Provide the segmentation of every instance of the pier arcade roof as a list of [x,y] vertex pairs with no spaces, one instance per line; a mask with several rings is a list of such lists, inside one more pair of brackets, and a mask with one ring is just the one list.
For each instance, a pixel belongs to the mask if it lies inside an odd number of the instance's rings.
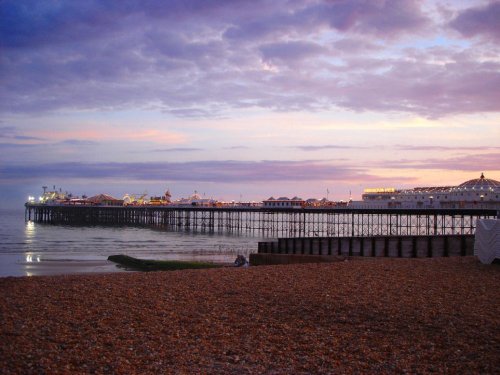
[[460,184],[457,188],[461,190],[500,190],[500,182],[492,179],[485,178],[484,174],[482,173],[479,179],[472,179]]
[[300,198],[296,196],[292,198],[291,199],[287,197],[283,197],[275,198],[272,196],[266,200],[269,201],[303,201],[302,198]]
[[380,197],[381,200],[384,196],[410,195],[425,194],[454,193],[468,191],[491,191],[500,192],[500,181],[486,178],[482,172],[480,178],[468,180],[457,186],[438,186],[418,187],[399,190],[391,188],[365,189],[363,197]]
[[101,203],[105,201],[114,201],[118,202],[123,201],[107,194],[99,194],[88,198],[89,203],[90,202],[95,203]]
[[412,189],[404,190],[403,193],[438,193],[451,191],[450,190],[454,187],[450,186],[436,186],[432,187],[416,187]]

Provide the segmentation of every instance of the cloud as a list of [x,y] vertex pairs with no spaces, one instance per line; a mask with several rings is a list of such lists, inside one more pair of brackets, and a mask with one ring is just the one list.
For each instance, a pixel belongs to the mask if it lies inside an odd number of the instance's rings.
[[33,145],[24,143],[16,143],[2,142],[1,141],[0,146],[4,152],[8,150],[11,152],[13,152],[17,150],[31,150],[33,147]]
[[175,148],[157,149],[151,150],[154,152],[168,152],[166,153],[173,152],[186,152],[203,151],[203,149],[199,148],[182,147],[179,147]]
[[430,146],[422,145],[424,146],[402,145],[396,145],[395,148],[400,150],[411,151],[480,151],[495,150],[499,150],[500,147],[486,146],[458,146],[454,147],[446,146]]
[[495,42],[500,42],[500,1],[492,1],[489,3],[482,6],[469,8],[463,11],[450,22],[450,26],[458,31],[466,37],[483,36]]
[[172,163],[168,162],[133,163],[84,163],[72,162],[32,165],[0,166],[0,180],[5,181],[29,178],[34,179],[64,178],[69,179],[108,179],[154,181],[188,181],[226,183],[237,183],[283,181],[340,180],[369,180],[375,178],[362,169],[337,166],[322,162],[308,161],[227,161],[203,161]]
[[408,159],[389,161],[384,161],[380,166],[385,168],[402,169],[428,169],[439,170],[462,171],[477,171],[478,173],[485,170],[498,171],[500,164],[500,153],[489,153],[485,154],[477,154],[461,156],[449,158],[431,158],[423,160],[408,160]]
[[335,52],[356,54],[371,53],[382,50],[383,49],[382,45],[378,44],[374,41],[366,39],[362,39],[358,37],[347,37],[335,42],[333,45],[335,49]]
[[211,109],[191,108],[177,108],[171,109],[173,108],[164,109],[164,111],[173,115],[180,118],[191,118],[195,119],[210,118],[219,118],[223,117],[220,114],[221,110],[217,108],[212,107]]
[[316,151],[320,150],[337,149],[361,149],[366,147],[344,146],[346,145],[300,145],[298,146],[291,146],[291,148],[294,148],[299,149],[303,151]]
[[6,139],[14,141],[31,141],[42,142],[47,140],[44,138],[33,136],[28,136],[21,133],[20,132],[16,127],[12,126],[4,126],[0,127],[0,138]]
[[99,142],[87,140],[71,139],[67,139],[57,143],[60,145],[79,146],[77,147],[84,146],[92,146],[97,145],[100,143]]
[[[400,112],[429,117],[439,117],[461,113],[500,111],[500,78],[498,61],[494,57],[487,58],[479,43],[469,50],[459,51],[455,48],[425,49],[418,53],[392,46],[396,41],[440,29],[423,10],[419,0],[349,0],[305,2],[297,0],[255,1],[216,1],[174,0],[165,2],[128,0],[117,4],[105,1],[68,1],[31,3],[23,0],[5,0],[0,17],[1,65],[0,109],[6,113],[64,112],[78,110],[156,110],[171,116],[186,118],[224,118],[238,110],[247,108],[278,111],[314,111],[341,108],[357,111]],[[476,14],[465,11],[454,23],[462,25],[461,18],[479,19]],[[487,9],[492,12],[497,8],[494,3]]]
[[319,19],[323,19],[328,21],[329,25],[341,31],[353,30],[359,33],[366,34],[374,34],[385,37],[392,37],[399,33],[405,33],[417,30],[428,24],[428,20],[421,10],[419,1],[409,1],[389,0],[383,1],[363,0],[347,1],[326,2],[321,4],[313,11],[317,13]]
[[[350,81],[346,81],[343,88],[339,89],[340,102],[335,104],[358,111],[368,110],[377,111],[394,111],[414,113],[429,118],[437,118],[452,114],[500,111],[500,63],[494,62],[481,62],[475,61],[465,54],[449,54],[447,62],[438,64],[432,61],[432,53],[411,55],[408,60],[392,61],[386,65],[389,69],[386,73],[374,74],[368,70],[352,76]],[[436,59],[440,59],[439,52],[437,50]]]
[[235,146],[225,147],[222,149],[227,150],[235,150],[250,149],[248,146],[243,146],[239,145],[241,146]]
[[270,2],[282,6],[265,10],[256,17],[251,16],[241,19],[228,28],[224,35],[227,39],[240,41],[244,40],[269,39],[281,36],[299,35],[305,32],[314,32],[326,28],[330,28],[344,33],[353,32],[357,34],[376,35],[380,37],[394,38],[401,34],[412,32],[426,26],[429,21],[427,16],[422,12],[419,1],[413,0],[402,1],[394,0],[375,1],[371,0],[342,0],[338,1],[323,1],[304,3],[298,1],[279,4],[281,2]]
[[12,139],[23,141],[45,141],[47,140],[39,137],[28,136],[20,135],[16,135],[18,136],[13,136]]
[[299,41],[289,41],[291,42],[271,43],[260,46],[260,50],[265,61],[269,61],[271,62],[277,60],[287,61],[287,62],[306,59],[321,53],[324,48],[315,43]]

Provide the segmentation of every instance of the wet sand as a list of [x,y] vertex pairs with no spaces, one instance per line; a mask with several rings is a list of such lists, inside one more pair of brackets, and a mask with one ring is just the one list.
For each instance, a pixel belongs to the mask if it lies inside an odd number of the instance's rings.
[[27,276],[37,276],[60,275],[95,273],[102,273],[123,272],[124,270],[116,265],[117,264],[106,260],[73,260],[55,259],[53,260],[44,260],[32,262],[22,262],[18,263],[23,273]]
[[473,257],[461,258],[431,259],[379,259],[322,264],[252,267],[244,269],[230,268],[165,272],[95,274],[9,278],[0,278],[0,318],[0,374],[58,373],[270,373],[274,374],[305,373],[428,373],[500,373],[500,267],[496,265],[484,266]]

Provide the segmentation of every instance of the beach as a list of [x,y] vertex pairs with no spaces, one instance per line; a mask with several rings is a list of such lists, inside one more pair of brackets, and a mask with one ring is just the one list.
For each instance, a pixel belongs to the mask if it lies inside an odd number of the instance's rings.
[[0,361],[2,374],[58,373],[238,373],[300,374],[313,373],[429,373],[500,373],[500,266],[483,265],[473,257],[425,259],[365,259],[326,264],[307,264],[143,273],[139,272],[0,278],[0,318]]

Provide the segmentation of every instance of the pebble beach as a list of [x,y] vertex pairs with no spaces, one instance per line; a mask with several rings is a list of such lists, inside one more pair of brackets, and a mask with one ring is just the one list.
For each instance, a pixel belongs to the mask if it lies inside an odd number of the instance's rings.
[[500,373],[500,265],[481,265],[474,257],[423,259],[364,259],[325,264],[307,264],[161,272],[125,272],[121,273],[0,278],[0,374],[56,374],[79,373],[118,374],[151,373],[268,374],[405,373]]

